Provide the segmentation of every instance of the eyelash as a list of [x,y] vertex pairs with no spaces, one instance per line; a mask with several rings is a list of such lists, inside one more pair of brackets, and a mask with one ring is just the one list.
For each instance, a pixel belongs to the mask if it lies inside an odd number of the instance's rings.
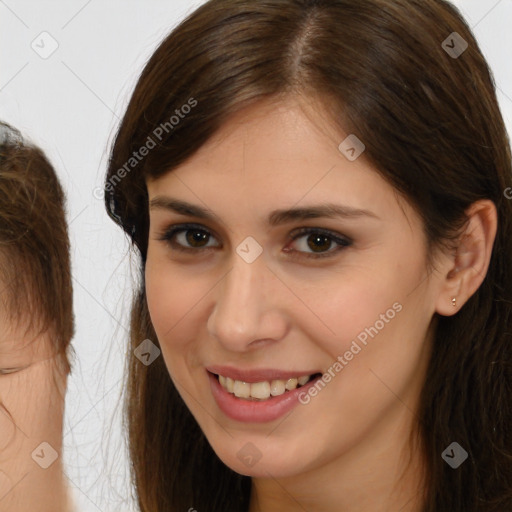
[[0,376],[3,375],[9,375],[17,372],[23,369],[24,368],[4,368],[0,369]]
[[[318,259],[332,256],[352,244],[351,240],[345,237],[341,237],[334,232],[320,228],[298,228],[291,237],[292,242],[306,235],[313,234],[319,234],[331,239],[332,243],[333,242],[339,245],[335,250],[331,250],[321,253],[309,253],[301,251],[292,251],[292,257],[296,257],[293,253],[298,253],[304,257],[312,259]],[[198,248],[185,247],[176,243],[173,239],[178,233],[196,230],[212,236],[211,232],[203,226],[195,224],[181,224],[172,226],[165,231],[158,239],[165,242],[174,249],[186,253],[195,253],[206,250],[212,249],[212,247]]]

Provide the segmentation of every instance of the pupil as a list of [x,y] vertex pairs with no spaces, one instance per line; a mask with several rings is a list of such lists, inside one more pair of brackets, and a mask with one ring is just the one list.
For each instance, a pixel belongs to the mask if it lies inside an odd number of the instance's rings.
[[[328,237],[324,235],[311,235],[308,239],[313,241],[313,246],[312,244],[308,244],[310,248],[314,250],[317,249],[328,249],[330,245],[330,241]],[[324,240],[324,244],[320,243]]]
[[[200,231],[188,231],[187,235],[187,239],[190,244],[194,246],[194,242],[198,242],[199,243],[207,241],[208,234]],[[191,232],[194,235],[190,236]]]

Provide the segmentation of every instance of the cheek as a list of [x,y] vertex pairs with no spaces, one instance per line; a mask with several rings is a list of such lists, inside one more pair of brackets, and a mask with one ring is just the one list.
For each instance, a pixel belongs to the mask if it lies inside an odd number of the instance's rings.
[[159,259],[155,261],[155,258],[150,258],[148,253],[148,259],[145,272],[145,280],[147,303],[152,323],[158,336],[162,335],[170,330],[184,312],[185,305],[188,301],[186,296],[189,292],[189,288],[180,277],[180,272],[172,272],[167,269],[169,265]]
[[169,357],[171,353],[177,355],[184,352],[190,346],[190,340],[198,339],[197,330],[201,325],[196,316],[200,310],[201,300],[208,292],[209,287],[205,285],[204,279],[198,277],[194,278],[180,270],[171,268],[168,261],[153,262],[148,259],[145,276],[147,304],[151,320],[160,344],[163,355],[169,369],[175,358]]
[[[294,287],[294,291],[310,308],[312,314],[302,315],[303,320],[311,324],[309,330],[313,339],[318,339],[321,334],[328,334],[326,340],[339,355],[340,350],[348,349],[351,340],[355,338],[380,319],[380,315],[388,313],[388,317],[394,317],[396,313],[392,305],[403,298],[403,293],[391,272],[374,272],[367,269],[357,269],[351,268],[350,271],[326,277],[315,287]],[[314,324],[317,333],[311,329]],[[322,333],[317,330],[320,325]],[[360,337],[364,342],[364,334]]]
[[313,324],[319,326],[318,319],[313,318],[307,331],[312,339],[320,340],[333,364],[340,356],[344,358],[343,369],[350,366],[350,373],[359,380],[365,375],[365,380],[375,381],[375,376],[368,375],[369,368],[381,369],[393,380],[394,376],[398,377],[397,366],[407,372],[416,364],[429,320],[425,304],[426,291],[425,286],[418,287],[423,273],[421,258],[410,259],[410,264],[404,266],[404,260],[375,263],[371,268],[353,268],[348,272],[333,279],[330,284],[326,280],[323,289],[309,290],[309,296],[305,294],[323,324],[322,331],[328,336],[321,336],[312,329]]
[[[53,450],[60,452],[62,440],[62,424],[64,409],[64,396],[60,394],[65,387],[66,378],[58,374],[51,359],[33,364],[28,368],[15,374],[4,377],[0,383],[0,400],[2,407],[0,414],[0,430],[2,434],[0,445],[3,460],[8,467],[16,471],[31,470],[33,462],[30,456],[26,457],[27,452],[29,456],[37,445],[42,441],[49,443]],[[54,382],[54,378],[58,381],[58,385]]]

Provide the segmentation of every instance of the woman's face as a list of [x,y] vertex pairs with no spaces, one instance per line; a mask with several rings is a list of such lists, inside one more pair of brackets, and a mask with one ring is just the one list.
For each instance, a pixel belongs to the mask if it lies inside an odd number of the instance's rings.
[[[349,134],[340,137],[317,112],[308,113],[291,99],[281,103],[261,103],[237,114],[187,162],[158,179],[149,181],[150,229],[146,269],[146,289],[150,315],[172,380],[218,456],[232,469],[244,475],[284,477],[296,475],[356,456],[370,462],[376,457],[385,457],[384,444],[394,450],[409,431],[429,356],[430,325],[440,291],[441,278],[427,274],[425,241],[419,217],[367,163],[363,155],[351,162],[338,147]],[[300,215],[301,211],[328,205],[344,210],[345,215]],[[190,204],[190,208],[209,212],[208,219],[195,212],[175,211],[172,201]],[[296,390],[296,377],[321,375]],[[172,226],[184,229],[170,236]],[[222,374],[223,387],[215,374]]]

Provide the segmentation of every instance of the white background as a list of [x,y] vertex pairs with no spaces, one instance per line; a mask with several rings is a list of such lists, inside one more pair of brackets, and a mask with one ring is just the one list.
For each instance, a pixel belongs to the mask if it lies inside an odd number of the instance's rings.
[[[121,380],[124,369],[129,307],[131,295],[131,273],[127,239],[107,216],[101,199],[94,190],[102,185],[110,143],[142,67],[163,37],[188,13],[203,2],[199,0],[138,1],[130,0],[81,0],[53,1],[0,0],[0,118],[18,128],[45,151],[55,167],[68,196],[68,219],[71,235],[76,335],[73,342],[77,355],[74,371],[70,377],[66,405],[64,452],[67,475],[81,511],[106,512],[136,510],[131,499],[121,425]],[[512,0],[455,0],[473,29],[495,76],[500,104],[510,133],[512,119]],[[51,40],[41,32],[48,32],[59,47],[45,60],[31,47],[45,37],[45,49],[50,48]]]

